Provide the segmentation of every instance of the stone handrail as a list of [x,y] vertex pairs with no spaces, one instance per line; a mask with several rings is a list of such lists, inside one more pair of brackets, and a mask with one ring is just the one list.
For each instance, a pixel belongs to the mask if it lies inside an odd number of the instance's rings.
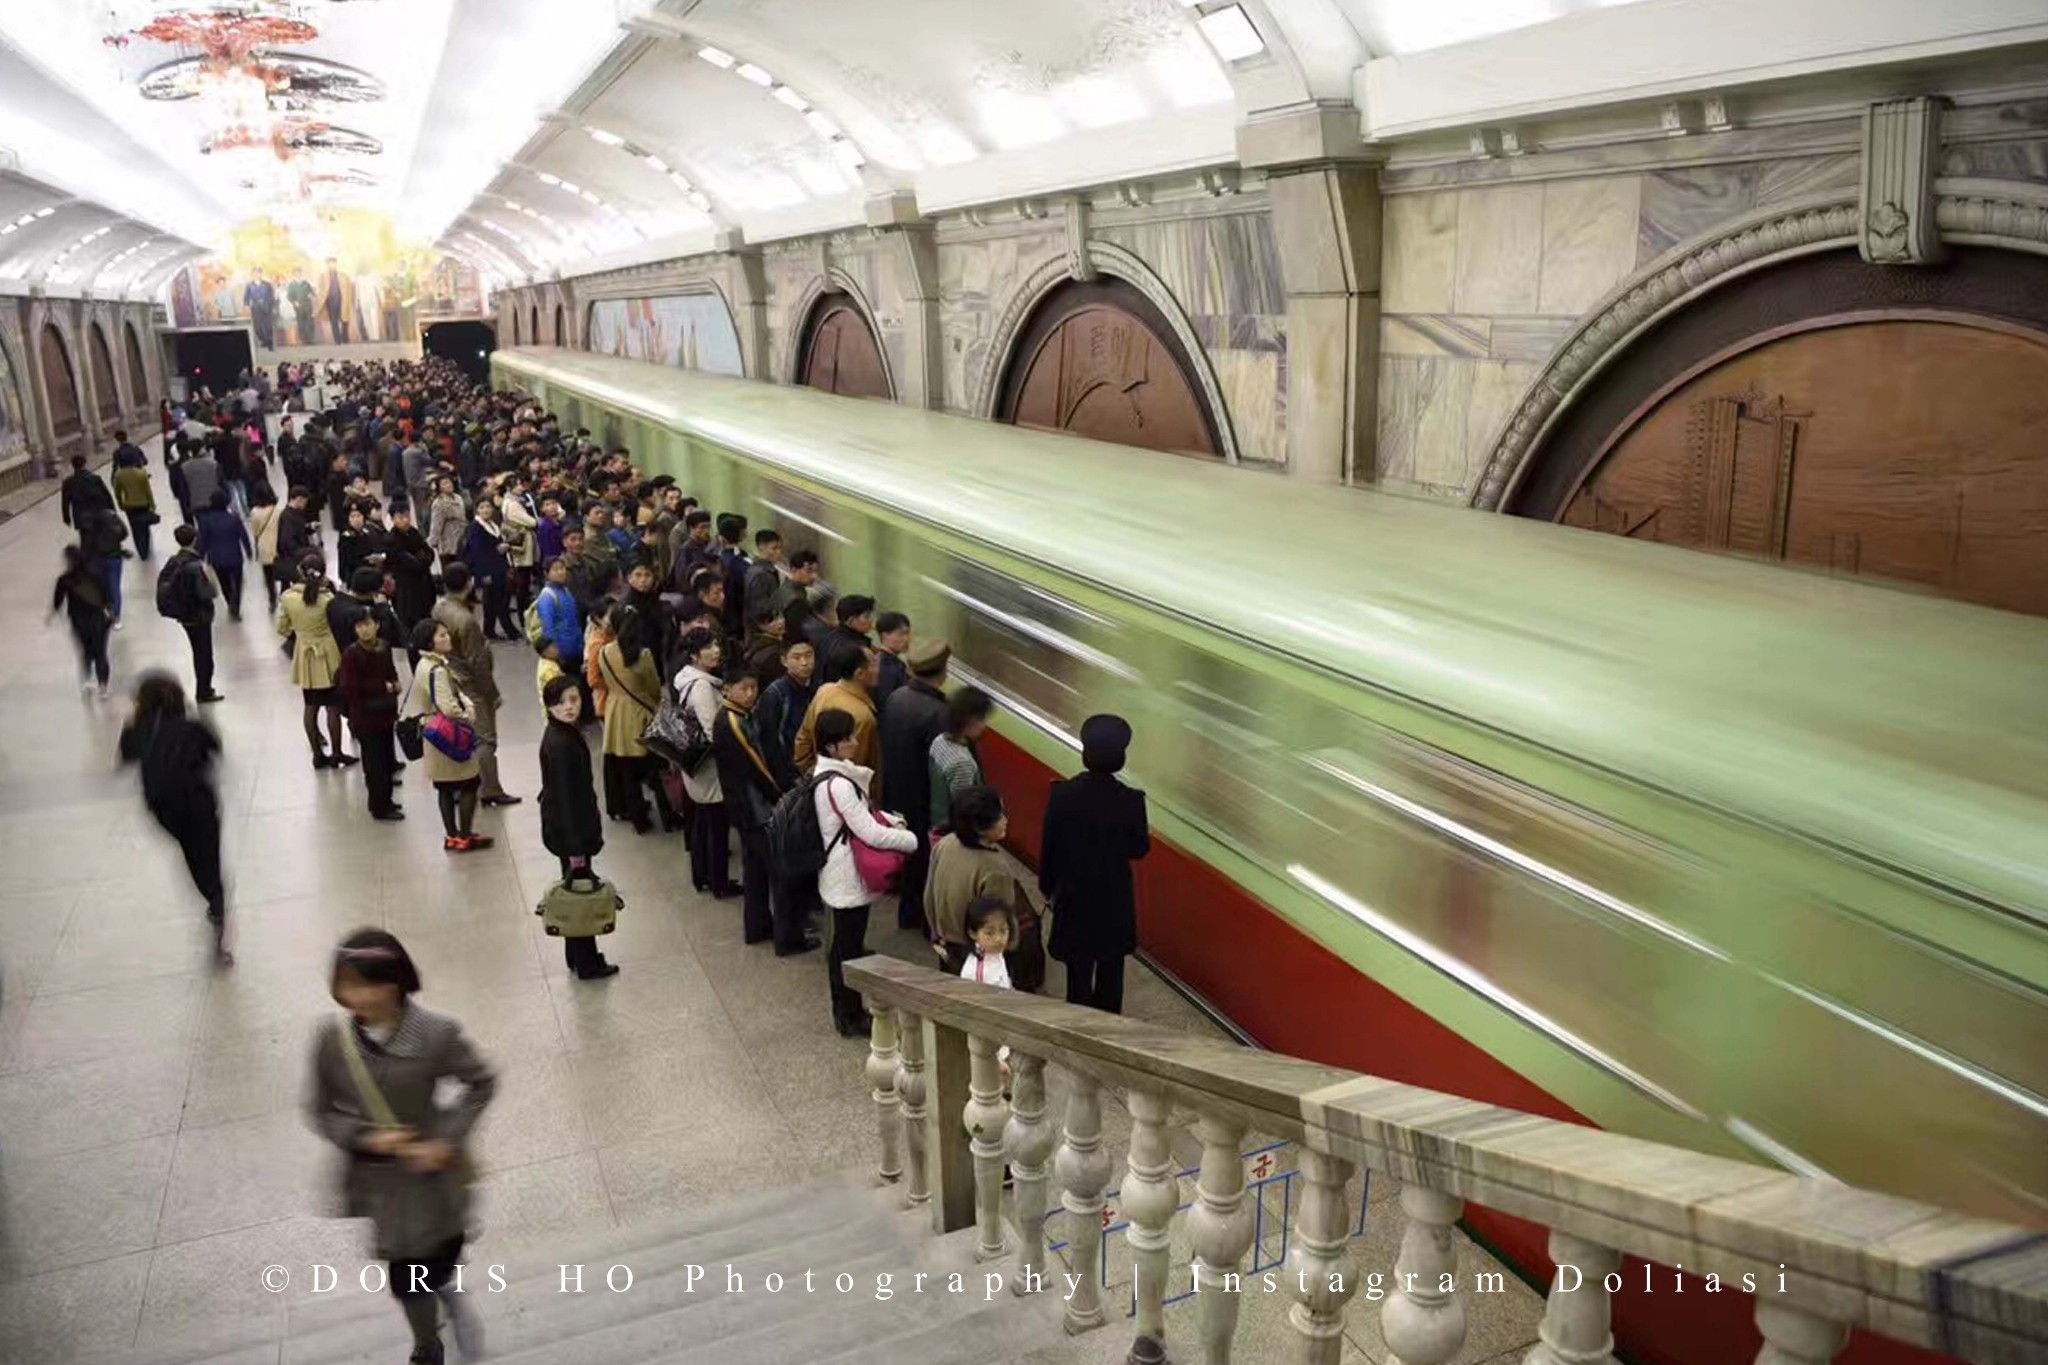
[[[1175,1105],[1194,1113],[1204,1156],[1189,1224],[1198,1259],[1206,1359],[1227,1361],[1237,1312],[1231,1279],[1251,1239],[1238,1144],[1248,1130],[1299,1142],[1305,1183],[1299,1238],[1287,1267],[1308,1272],[1290,1319],[1307,1363],[1338,1360],[1345,1305],[1357,1287],[1345,1254],[1345,1186],[1358,1165],[1398,1177],[1407,1225],[1381,1316],[1387,1342],[1404,1365],[1434,1365],[1455,1355],[1464,1338],[1464,1306],[1437,1281],[1456,1266],[1449,1230],[1468,1201],[1548,1226],[1552,1260],[1578,1268],[1577,1292],[1551,1294],[1529,1365],[1611,1362],[1610,1295],[1603,1282],[1625,1253],[1739,1286],[1753,1276],[1762,1365],[1831,1360],[1853,1326],[1984,1365],[2048,1360],[2048,1235],[1850,1187],[1575,1125],[950,977],[907,962],[873,955],[845,965],[847,982],[864,995],[876,1021],[866,1074],[877,1104],[885,1179],[900,1179],[902,1147],[910,1149],[909,1200],[929,1204],[939,1231],[977,1224],[984,1260],[1005,1254],[1000,1214],[1004,1160],[1015,1172],[1018,1273],[1043,1268],[1042,1231],[1054,1133],[1045,1116],[1044,1065],[1051,1061],[1073,1077],[1057,1160],[1061,1207],[1077,1215],[1099,1214],[1111,1164],[1100,1139],[1100,1087],[1126,1089],[1134,1127],[1123,1192],[1138,1300],[1136,1360],[1151,1359],[1161,1337],[1167,1227],[1178,1203],[1165,1131]],[[1091,1238],[1075,1238],[1075,1267],[1091,1285],[1067,1306],[1070,1331],[1101,1325]],[[1012,1049],[1013,1101],[1003,1101],[997,1046]]]

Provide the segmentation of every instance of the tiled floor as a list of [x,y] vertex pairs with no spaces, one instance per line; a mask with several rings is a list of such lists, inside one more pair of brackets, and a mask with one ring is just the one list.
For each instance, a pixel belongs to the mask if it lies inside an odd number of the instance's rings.
[[[605,951],[624,971],[604,984],[573,981],[531,909],[555,862],[541,847],[534,795],[541,718],[524,649],[499,647],[504,781],[528,803],[478,818],[498,847],[458,859],[442,853],[430,790],[407,779],[408,823],[372,824],[355,773],[314,772],[260,588],[251,586],[245,621],[216,626],[223,704],[208,711],[226,746],[222,776],[235,969],[211,971],[201,911],[173,847],[143,812],[136,779],[113,762],[124,705],[81,698],[67,630],[41,623],[66,533],[49,502],[0,525],[0,614],[12,641],[0,663],[0,973],[0,1360],[47,1362],[178,1336],[219,1317],[286,1313],[256,1288],[262,1266],[362,1259],[359,1227],[323,1218],[333,1156],[298,1114],[307,1043],[325,1015],[328,950],[351,927],[379,924],[401,935],[421,966],[427,1005],[461,1017],[502,1077],[498,1097],[479,1130],[483,1232],[479,1252],[671,1214],[874,1161],[874,1112],[860,1073],[866,1050],[830,1030],[821,956],[784,960],[740,942],[739,909],[689,892],[680,837],[638,837],[616,825],[599,863],[630,901]],[[184,636],[153,609],[156,561],[127,566],[128,625],[114,640],[117,694],[150,666],[190,675]],[[1129,1012],[1188,1028],[1208,1027],[1153,976],[1133,970]],[[869,940],[881,952],[924,953],[883,911]],[[1128,1118],[1112,1105],[1105,1124],[1119,1156]],[[1528,1340],[1526,1302],[1508,1335]],[[1355,1343],[1380,1354],[1363,1324]]]

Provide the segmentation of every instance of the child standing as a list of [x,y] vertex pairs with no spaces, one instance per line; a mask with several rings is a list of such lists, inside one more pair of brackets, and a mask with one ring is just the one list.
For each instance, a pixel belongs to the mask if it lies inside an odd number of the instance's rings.
[[1005,958],[1010,939],[1009,906],[996,897],[982,897],[974,901],[965,912],[964,920],[972,948],[959,973],[962,979],[974,981],[1004,989],[1012,989],[1012,984]]
[[[539,658],[536,677],[536,686],[542,701],[544,711],[549,711],[546,695],[549,682],[556,678],[567,675],[561,661],[559,646],[555,641],[545,636],[534,645]],[[581,692],[579,688],[578,701],[581,705]]]

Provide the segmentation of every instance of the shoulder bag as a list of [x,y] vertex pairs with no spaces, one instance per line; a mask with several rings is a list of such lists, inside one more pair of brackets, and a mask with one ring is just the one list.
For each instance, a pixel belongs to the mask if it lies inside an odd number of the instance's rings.
[[[390,1131],[409,1127],[398,1120],[370,1073],[358,1045],[352,1020],[345,1016],[336,1023],[340,1050],[366,1114],[372,1124],[380,1130]],[[450,1168],[462,1184],[470,1184],[474,1177],[474,1167],[466,1148],[458,1148],[454,1163]]]
[[[470,723],[439,710],[437,691],[438,672],[429,674],[429,703],[433,708],[430,714],[425,715],[420,728],[423,740],[453,762],[467,762],[474,755],[477,745],[476,732]],[[455,694],[461,698],[459,687]]]
[[713,745],[699,718],[689,704],[690,692],[702,679],[693,681],[679,699],[664,699],[651,720],[643,736],[643,743],[688,774],[695,774],[712,755]]
[[[828,785],[828,801],[842,822],[842,834],[850,843],[856,871],[862,884],[867,890],[879,894],[894,890],[899,880],[908,855],[900,851],[878,848],[865,842],[852,830]],[[870,807],[871,816],[886,823],[886,819]]]

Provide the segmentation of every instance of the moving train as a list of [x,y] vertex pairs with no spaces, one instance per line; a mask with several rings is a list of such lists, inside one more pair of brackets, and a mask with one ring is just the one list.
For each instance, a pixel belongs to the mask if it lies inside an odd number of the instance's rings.
[[820,550],[829,579],[905,612],[1000,702],[998,773],[1028,857],[1046,781],[1075,768],[1080,720],[1100,710],[1125,714],[1136,729],[1129,778],[1147,790],[1164,853],[1144,865],[1140,936],[1148,958],[1263,1045],[1349,1067],[2037,1226],[2048,1217],[2048,623],[1869,583],[1718,557],[895,406],[539,347],[495,353],[493,373],[702,499]]

